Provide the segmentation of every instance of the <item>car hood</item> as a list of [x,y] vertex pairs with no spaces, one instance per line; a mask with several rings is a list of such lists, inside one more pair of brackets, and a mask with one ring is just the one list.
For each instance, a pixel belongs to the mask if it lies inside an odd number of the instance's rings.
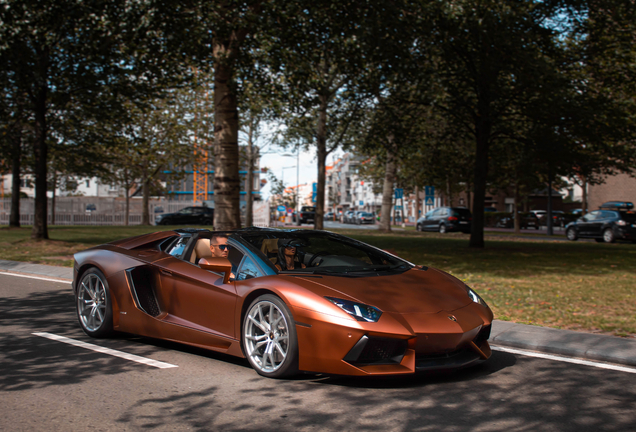
[[301,278],[307,281],[333,291],[333,296],[374,306],[383,311],[403,314],[412,313],[437,313],[441,311],[453,311],[469,304],[473,301],[468,297],[464,283],[458,279],[437,269],[430,268],[426,270],[412,269],[401,274],[382,276],[358,277],[342,277],[327,275],[320,278]]

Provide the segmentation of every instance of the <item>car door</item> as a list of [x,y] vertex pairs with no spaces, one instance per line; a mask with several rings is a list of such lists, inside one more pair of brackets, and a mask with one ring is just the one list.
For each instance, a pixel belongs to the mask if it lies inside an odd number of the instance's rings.
[[596,235],[594,231],[598,231],[599,223],[597,220],[600,216],[600,211],[596,210],[587,214],[580,219],[577,223],[579,234],[579,236],[584,237],[588,237]]
[[439,208],[437,212],[434,215],[434,223],[432,227],[431,228],[435,230],[439,229],[440,224],[442,224],[448,216],[448,209],[446,208]]
[[189,219],[191,216],[192,212],[192,208],[190,207],[186,207],[175,214],[174,223],[177,224],[187,224]]
[[438,229],[435,227],[434,229],[433,226],[434,222],[435,214],[439,212],[439,208],[427,212],[423,221],[422,226],[423,230],[425,230]]
[[[230,281],[226,284],[223,283],[223,275],[202,269],[198,266],[188,261],[170,257],[156,263],[160,274],[161,285],[157,297],[167,315],[163,320],[182,326],[216,335],[223,338],[236,338],[234,326],[234,315],[237,298],[234,281]],[[241,253],[239,260],[243,257]]]

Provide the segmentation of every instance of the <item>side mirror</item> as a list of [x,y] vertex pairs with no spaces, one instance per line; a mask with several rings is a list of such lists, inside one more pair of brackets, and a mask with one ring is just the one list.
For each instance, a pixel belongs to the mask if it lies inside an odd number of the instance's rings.
[[199,262],[199,267],[205,270],[211,271],[216,273],[220,273],[224,274],[223,281],[224,284],[228,284],[232,268],[232,264],[227,258],[219,257],[211,257],[209,258],[201,258]]

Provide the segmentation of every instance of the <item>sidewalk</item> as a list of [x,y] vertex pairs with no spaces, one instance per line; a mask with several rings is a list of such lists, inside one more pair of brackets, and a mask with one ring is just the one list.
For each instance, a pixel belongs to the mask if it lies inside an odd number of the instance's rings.
[[[579,358],[633,366],[636,366],[636,339],[608,336],[520,324],[504,321],[494,320],[490,341],[494,345],[517,348]],[[5,272],[44,277],[68,281],[72,280],[72,269],[69,268],[0,260],[0,273]]]

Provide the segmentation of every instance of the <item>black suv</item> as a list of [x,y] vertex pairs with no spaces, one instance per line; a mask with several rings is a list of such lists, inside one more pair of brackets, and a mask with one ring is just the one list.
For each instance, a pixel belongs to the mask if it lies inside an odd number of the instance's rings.
[[155,218],[156,225],[178,225],[182,224],[195,225],[213,225],[214,221],[214,209],[207,207],[186,207],[174,213],[169,213],[157,215]]
[[595,210],[589,213],[575,221],[570,223],[566,227],[566,237],[570,240],[574,241],[580,238],[593,238],[598,242],[614,243],[617,240],[625,240],[636,242],[636,211],[633,210],[634,206],[631,202],[609,202],[600,206],[599,210]]
[[313,224],[315,217],[315,207],[311,206],[303,206],[300,211],[299,213],[299,217],[297,221],[298,226],[299,225],[303,223],[308,223],[312,222]]
[[442,233],[453,231],[459,231],[470,234],[471,228],[472,213],[466,208],[462,207],[439,207],[428,212],[416,222],[416,227],[417,231],[438,231]]

